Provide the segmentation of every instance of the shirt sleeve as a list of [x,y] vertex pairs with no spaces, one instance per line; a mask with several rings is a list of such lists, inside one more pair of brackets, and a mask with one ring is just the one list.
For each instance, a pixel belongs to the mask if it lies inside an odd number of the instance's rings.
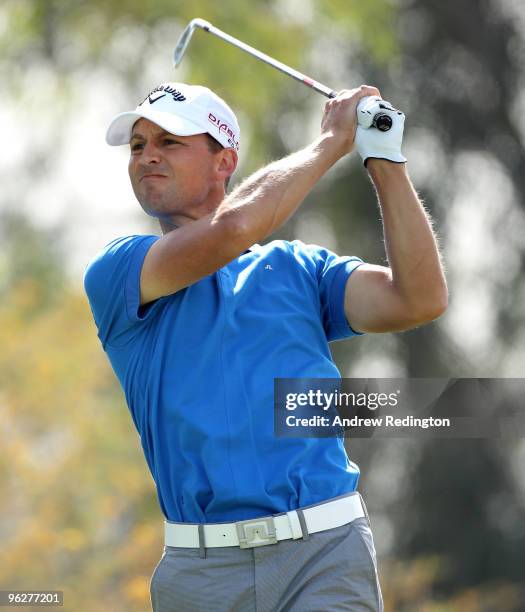
[[354,256],[339,256],[327,249],[313,244],[305,244],[299,241],[293,241],[294,246],[300,249],[306,256],[305,262],[311,273],[315,275],[319,291],[322,324],[329,342],[363,334],[352,329],[346,318],[344,306],[344,302],[346,283],[350,276],[364,261]]
[[152,315],[161,300],[153,303],[146,309],[140,307],[140,275],[146,254],[151,246],[160,237],[151,235],[144,236],[130,236],[116,239],[108,244],[88,265],[84,274],[84,286],[98,331],[98,335],[104,347],[108,344],[116,347],[125,345],[133,336],[138,327]]

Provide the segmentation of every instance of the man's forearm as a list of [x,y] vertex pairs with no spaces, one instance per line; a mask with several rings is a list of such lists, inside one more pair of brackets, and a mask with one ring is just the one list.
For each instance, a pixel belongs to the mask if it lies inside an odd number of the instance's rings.
[[369,159],[367,167],[378,195],[383,221],[385,247],[394,285],[400,296],[408,306],[416,310],[421,309],[430,313],[442,311],[446,307],[447,297],[446,282],[439,254],[438,245],[431,226],[430,220],[409,178],[405,165],[378,159]]
[[228,217],[242,228],[242,234],[246,236],[247,245],[265,238],[281,226],[295,211],[315,184],[323,175],[344,153],[340,139],[329,133],[324,133],[315,141],[303,149],[270,164],[255,173],[242,182],[224,201],[216,211],[216,219]]

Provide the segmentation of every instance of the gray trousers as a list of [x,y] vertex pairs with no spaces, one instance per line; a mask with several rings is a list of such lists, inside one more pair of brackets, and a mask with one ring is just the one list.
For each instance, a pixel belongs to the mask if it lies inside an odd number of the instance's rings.
[[309,535],[305,540],[284,540],[272,545],[246,549],[236,547],[206,548],[206,558],[199,557],[199,550],[165,546],[163,555],[153,574],[151,581],[151,599],[154,612],[325,612],[344,610],[354,612],[383,612],[383,605],[378,576],[375,549],[368,519],[359,517],[351,523],[329,530]]

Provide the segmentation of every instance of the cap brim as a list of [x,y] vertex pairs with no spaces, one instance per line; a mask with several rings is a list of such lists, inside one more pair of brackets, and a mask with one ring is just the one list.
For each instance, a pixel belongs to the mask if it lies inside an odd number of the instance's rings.
[[147,119],[172,134],[182,136],[188,136],[197,134],[206,133],[205,129],[193,122],[181,116],[177,116],[170,113],[156,111],[139,111],[135,110],[119,114],[111,122],[106,133],[106,142],[110,145],[115,146],[129,144],[131,137],[133,126],[139,118],[143,118]]

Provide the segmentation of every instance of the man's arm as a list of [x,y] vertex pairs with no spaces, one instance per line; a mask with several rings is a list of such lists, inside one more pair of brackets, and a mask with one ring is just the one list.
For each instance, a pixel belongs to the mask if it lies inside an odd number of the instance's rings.
[[320,137],[307,147],[285,158],[270,164],[249,177],[226,198],[213,213],[175,229],[156,241],[147,253],[141,273],[141,304],[175,292],[190,285],[224,266],[253,244],[263,240],[282,225],[295,211],[318,180],[338,159],[353,149],[357,122],[356,107],[362,97],[380,94],[375,87],[362,86],[353,90],[345,90],[326,103]]
[[345,293],[345,314],[350,325],[356,332],[385,332],[406,330],[430,321],[440,316],[447,308],[448,292],[437,244],[429,218],[413,187],[404,164],[399,164],[380,159],[368,159],[367,168],[377,192],[382,215],[385,244],[389,267],[364,264],[352,273],[347,282]]

